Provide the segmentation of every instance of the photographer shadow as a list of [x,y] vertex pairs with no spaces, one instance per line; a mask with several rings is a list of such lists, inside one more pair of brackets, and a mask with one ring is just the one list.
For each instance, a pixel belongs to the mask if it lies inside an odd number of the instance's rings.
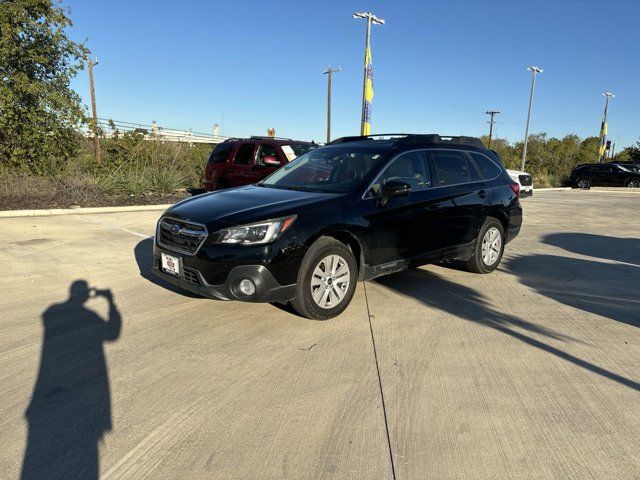
[[[122,318],[115,304],[111,290],[91,290],[85,280],[76,280],[71,284],[69,298],[64,302],[52,305],[43,312],[42,319],[44,332],[39,371],[30,403],[25,414],[28,425],[28,436],[21,473],[21,479],[64,478],[98,479],[99,463],[98,446],[105,433],[112,429],[110,384],[104,350],[104,343],[119,340],[122,324]],[[108,319],[104,320],[96,313],[84,305],[94,297],[104,297],[109,305]]]

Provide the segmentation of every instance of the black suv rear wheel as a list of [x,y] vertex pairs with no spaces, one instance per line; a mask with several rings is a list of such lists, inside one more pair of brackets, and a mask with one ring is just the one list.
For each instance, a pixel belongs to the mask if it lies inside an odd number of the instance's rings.
[[357,280],[357,266],[353,253],[349,247],[335,239],[330,237],[320,237],[308,250],[302,262],[298,275],[296,294],[290,305],[300,315],[310,319],[323,320],[332,318],[343,312],[349,304],[355,291]]
[[591,185],[591,182],[589,178],[585,177],[579,177],[576,182],[576,186],[577,188],[586,189],[590,189]]
[[500,221],[492,217],[488,217],[479,232],[476,242],[476,246],[473,254],[466,263],[467,270],[476,273],[489,273],[496,269],[500,262],[504,251],[505,237],[503,225]]

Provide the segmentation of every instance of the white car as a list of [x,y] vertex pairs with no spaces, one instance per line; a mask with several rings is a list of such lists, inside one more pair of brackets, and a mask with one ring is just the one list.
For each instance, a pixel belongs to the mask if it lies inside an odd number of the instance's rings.
[[527,197],[533,195],[533,187],[532,176],[525,172],[513,170],[507,170],[510,177],[516,182],[520,184],[520,197]]

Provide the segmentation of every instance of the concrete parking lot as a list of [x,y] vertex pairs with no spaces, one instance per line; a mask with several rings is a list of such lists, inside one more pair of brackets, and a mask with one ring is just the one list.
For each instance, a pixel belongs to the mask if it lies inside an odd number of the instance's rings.
[[[145,212],[0,219],[4,242],[0,262],[4,271],[0,281],[0,478],[101,478],[352,479],[640,478],[640,195],[626,192],[543,191],[524,201],[525,221],[522,233],[507,249],[500,269],[490,275],[475,275],[448,267],[430,266],[359,285],[353,303],[341,317],[325,322],[307,320],[270,305],[209,301],[172,289],[149,275],[151,239],[159,212]],[[112,291],[94,296],[88,296],[87,286]]]

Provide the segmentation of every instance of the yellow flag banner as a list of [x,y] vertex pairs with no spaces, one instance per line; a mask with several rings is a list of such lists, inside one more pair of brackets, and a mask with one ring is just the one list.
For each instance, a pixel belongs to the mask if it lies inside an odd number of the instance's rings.
[[606,150],[606,138],[608,131],[607,125],[606,121],[603,120],[601,127],[600,134],[600,141],[601,139],[599,150],[599,154],[600,156],[604,155],[604,154]]
[[362,135],[369,135],[371,132],[371,106],[374,94],[373,87],[371,56],[370,48],[367,47],[365,55],[365,66],[366,72],[364,90],[364,105],[361,131]]

